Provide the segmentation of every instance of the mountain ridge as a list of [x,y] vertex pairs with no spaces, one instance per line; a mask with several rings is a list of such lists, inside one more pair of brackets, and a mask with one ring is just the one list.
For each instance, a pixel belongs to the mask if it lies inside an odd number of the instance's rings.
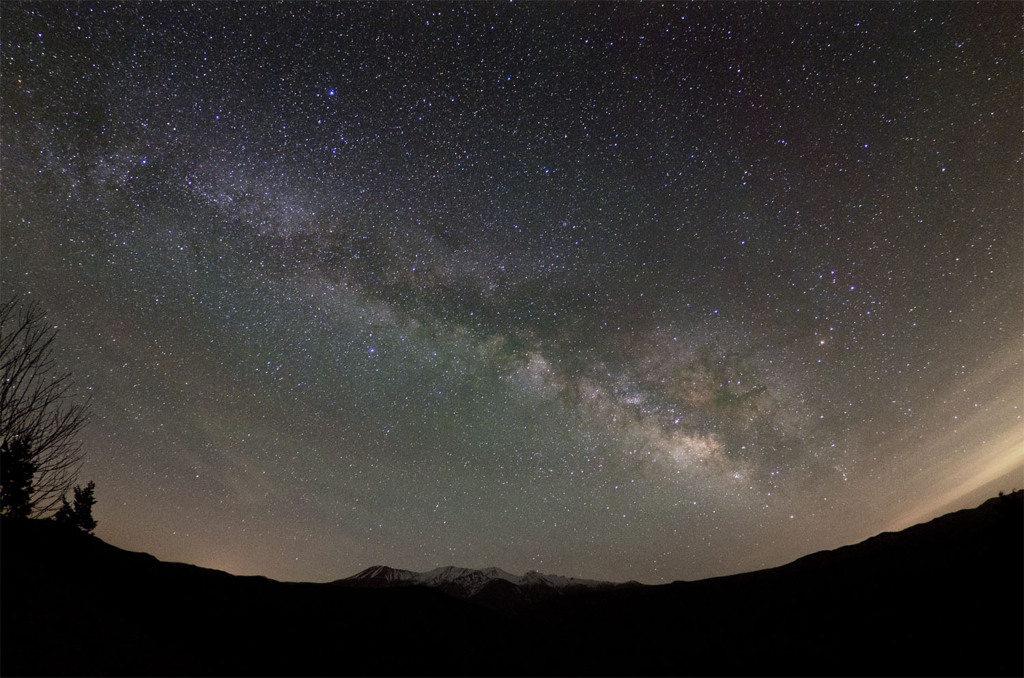
[[620,583],[541,573],[535,570],[531,570],[522,575],[515,575],[494,566],[478,569],[453,566],[443,566],[424,572],[418,572],[381,565],[376,565],[367,568],[349,577],[333,581],[332,585],[371,587],[396,586],[424,586],[438,588],[450,594],[465,598],[472,598],[494,583],[500,581],[519,588],[545,588],[557,591],[579,588],[596,589],[640,585],[635,582]]
[[[282,582],[262,577],[242,577],[120,549],[93,536],[46,521],[2,521],[0,635],[0,675],[978,675],[1023,675],[1024,659],[1024,492],[1015,492],[895,533],[884,533],[856,544],[813,554],[776,568],[689,582],[604,588],[515,585],[502,569],[435,568],[427,579],[457,581],[469,572],[488,581],[469,598],[437,586],[409,585],[374,587]],[[366,576],[410,576],[380,565]]]

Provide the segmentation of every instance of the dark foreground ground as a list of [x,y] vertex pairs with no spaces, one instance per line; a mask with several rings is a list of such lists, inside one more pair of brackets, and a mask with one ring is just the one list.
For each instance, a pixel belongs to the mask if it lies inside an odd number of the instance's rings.
[[158,561],[149,555],[123,551],[96,538],[42,521],[3,521],[0,555],[0,675],[988,675],[1024,676],[1024,493],[1017,492],[900,532],[884,534],[857,545],[815,554],[780,568],[715,579],[560,596],[513,610],[483,607],[427,588],[359,589],[320,584],[285,583]]

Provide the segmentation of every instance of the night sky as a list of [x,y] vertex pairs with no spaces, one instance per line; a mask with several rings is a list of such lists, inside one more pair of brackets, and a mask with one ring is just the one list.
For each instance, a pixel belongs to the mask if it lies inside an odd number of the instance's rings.
[[1022,211],[1022,5],[1018,3],[514,3],[181,3],[2,3],[2,292],[40,301],[59,332],[59,360],[93,402],[80,481],[96,480],[98,535],[116,545],[173,560],[289,580],[329,581],[378,563],[418,571],[451,564],[656,583],[759,569],[913,524],[1024,484],[1024,215]]

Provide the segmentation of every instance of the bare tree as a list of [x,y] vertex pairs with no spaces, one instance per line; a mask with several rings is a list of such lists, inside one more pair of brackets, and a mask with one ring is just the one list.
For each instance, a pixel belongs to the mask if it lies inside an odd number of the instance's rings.
[[[15,297],[0,304],[0,446],[6,451],[19,448],[25,451],[32,472],[27,514],[36,517],[48,517],[56,511],[76,479],[82,461],[81,444],[75,436],[88,423],[90,402],[75,395],[70,373],[59,371],[53,352],[58,329],[47,324],[44,311],[37,302],[23,303]],[[26,514],[23,502],[24,483],[19,481],[19,488],[0,487],[0,512]]]

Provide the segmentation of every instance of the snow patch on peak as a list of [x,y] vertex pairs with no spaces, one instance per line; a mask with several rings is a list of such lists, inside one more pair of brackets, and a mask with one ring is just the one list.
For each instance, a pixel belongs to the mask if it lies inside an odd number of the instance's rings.
[[545,585],[557,588],[562,588],[572,586],[583,586],[588,587],[603,586],[608,584],[607,582],[557,575],[544,574],[534,570],[530,570],[521,579],[521,585]]
[[417,572],[378,565],[369,568],[344,580],[356,584],[363,582],[374,585],[419,585],[440,588],[449,593],[464,597],[470,597],[479,593],[493,581],[505,581],[517,587],[560,589],[572,587],[586,587],[590,588],[614,586],[608,582],[545,574],[532,570],[521,576],[512,574],[496,567],[489,567],[482,569],[475,569],[452,566],[439,567],[426,572]]
[[346,579],[351,580],[363,580],[382,581],[390,583],[407,582],[414,581],[418,573],[407,570],[403,570],[381,565],[376,565],[368,568]]
[[451,566],[441,567],[415,576],[415,582],[423,585],[440,587],[467,597],[476,594],[492,581],[500,579],[519,585],[519,578],[495,567],[491,567],[481,570]]

